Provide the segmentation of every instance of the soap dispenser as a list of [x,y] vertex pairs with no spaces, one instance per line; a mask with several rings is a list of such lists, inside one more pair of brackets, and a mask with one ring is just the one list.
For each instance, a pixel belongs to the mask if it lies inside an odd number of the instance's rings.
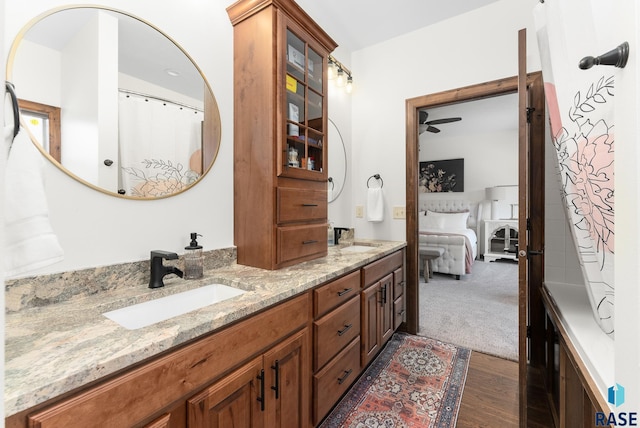
[[196,233],[191,233],[191,241],[189,246],[185,247],[184,262],[184,279],[197,279],[203,277],[203,268],[204,258],[202,250],[202,246],[198,244],[197,239],[198,236],[203,236]]
[[335,244],[334,241],[334,231],[333,226],[331,222],[329,222],[328,225],[328,231],[327,236],[328,246],[332,246]]

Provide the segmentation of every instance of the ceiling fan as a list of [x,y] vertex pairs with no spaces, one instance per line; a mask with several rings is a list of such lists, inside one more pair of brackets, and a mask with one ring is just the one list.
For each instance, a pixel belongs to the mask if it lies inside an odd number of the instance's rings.
[[426,132],[439,133],[440,129],[431,125],[436,125],[453,122],[460,121],[462,117],[455,117],[439,119],[432,120],[428,121],[428,113],[423,110],[419,110],[419,134]]

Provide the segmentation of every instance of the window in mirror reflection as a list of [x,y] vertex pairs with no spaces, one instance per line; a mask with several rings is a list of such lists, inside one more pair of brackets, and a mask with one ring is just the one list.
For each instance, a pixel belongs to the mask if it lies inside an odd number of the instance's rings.
[[22,123],[29,131],[34,138],[42,144],[44,151],[50,154],[56,161],[60,162],[61,150],[60,125],[60,108],[25,100],[19,100],[20,113],[22,118]]

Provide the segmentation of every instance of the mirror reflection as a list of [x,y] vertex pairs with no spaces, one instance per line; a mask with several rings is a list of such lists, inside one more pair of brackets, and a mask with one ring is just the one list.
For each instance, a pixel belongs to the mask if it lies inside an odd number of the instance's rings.
[[220,119],[217,105],[208,85],[198,68],[184,51],[158,29],[134,17],[111,9],[96,7],[74,7],[53,12],[22,29],[11,49],[7,73],[8,80],[14,82],[20,103],[22,123],[29,131],[42,152],[61,169],[84,184],[107,193],[135,199],[163,198],[184,191],[198,181],[209,169],[215,160],[220,142]]
[[347,171],[347,163],[345,143],[339,129],[334,121],[328,117],[328,136],[331,147],[328,153],[329,160],[328,163],[328,202],[330,203],[336,200],[342,192],[346,181]]

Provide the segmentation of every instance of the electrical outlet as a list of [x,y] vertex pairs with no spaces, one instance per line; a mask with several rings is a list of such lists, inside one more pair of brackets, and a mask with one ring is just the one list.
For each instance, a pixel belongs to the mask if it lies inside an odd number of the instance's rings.
[[405,207],[403,206],[397,206],[393,208],[393,218],[396,219],[405,219],[406,217]]
[[364,208],[362,205],[357,205],[355,208],[355,214],[357,218],[363,218],[363,214]]

